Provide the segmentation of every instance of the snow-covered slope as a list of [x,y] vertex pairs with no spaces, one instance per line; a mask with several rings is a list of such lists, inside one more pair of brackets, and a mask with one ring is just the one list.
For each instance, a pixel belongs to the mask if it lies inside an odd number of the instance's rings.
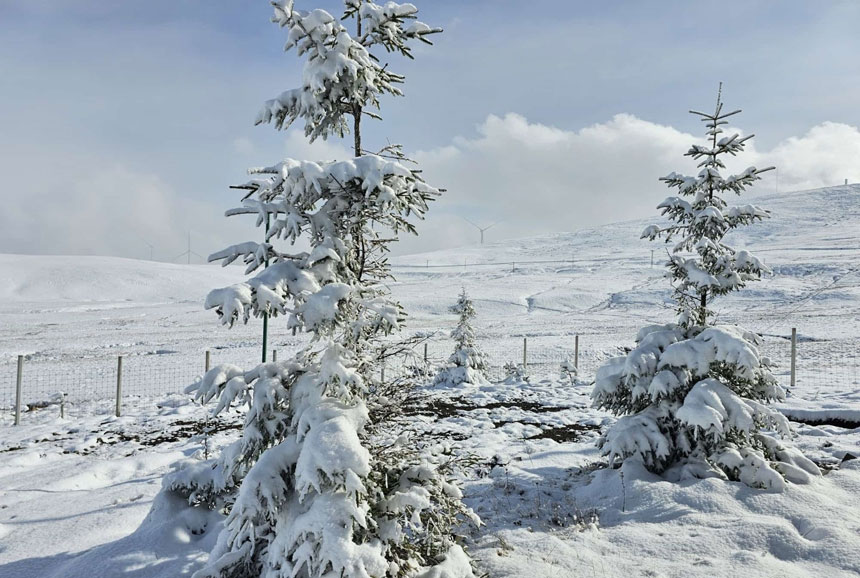
[[[631,280],[617,279],[631,267],[639,271],[650,263],[652,249],[656,249],[655,260],[659,265],[661,245],[639,240],[639,233],[652,219],[641,219],[602,226],[570,233],[559,233],[392,258],[398,278],[405,280],[447,277],[522,280],[522,271],[550,269],[558,273],[585,272],[581,284],[572,284],[570,291],[541,296],[541,302],[554,302],[563,309],[575,309],[592,306],[595,298],[613,287],[602,283],[596,291],[589,287],[596,271],[629,287]],[[4,302],[96,302],[100,301],[161,302],[200,300],[210,288],[231,283],[242,278],[241,268],[176,264],[111,257],[18,255],[0,254],[0,299]],[[764,196],[751,195],[748,200],[771,210],[772,218],[747,229],[732,240],[734,244],[760,252],[787,277],[795,273],[779,265],[786,260],[838,267],[857,261],[860,254],[860,184]],[[570,261],[568,267],[563,263],[545,264],[538,261]]]
[[[826,188],[766,195],[749,194],[741,198],[741,202],[757,204],[771,212],[771,218],[744,229],[733,241],[738,244],[746,243],[751,247],[793,249],[806,247],[837,249],[849,246],[860,250],[860,183]],[[619,251],[625,253],[637,253],[641,259],[651,260],[647,249],[653,245],[639,239],[642,229],[655,220],[654,216],[643,219],[616,223],[569,233],[561,233],[418,254],[394,258],[391,262],[401,265],[423,266],[428,259],[431,264],[462,265],[464,258],[470,263],[505,262],[544,259],[578,259],[611,258]],[[655,198],[654,205],[663,200]]]
[[110,257],[88,256],[53,256],[0,254],[0,299],[4,302],[124,302],[145,303],[187,300],[201,301],[211,287],[234,282],[241,273],[241,269],[199,265],[184,265]]
[[[666,318],[668,288],[660,265],[665,256],[665,246],[638,239],[649,218],[577,231],[393,258],[395,272],[400,285],[395,291],[414,314],[434,316],[444,311],[443,303],[452,303],[462,284],[479,305],[492,316],[505,315],[505,327],[521,313],[567,317],[567,323],[591,325],[590,317],[610,317],[622,311],[641,320]],[[730,240],[736,247],[751,249],[773,268],[774,275],[718,303],[729,321],[751,321],[763,330],[800,303],[805,305],[786,319],[779,319],[780,329],[793,323],[802,328],[805,313],[815,316],[834,307],[848,307],[840,313],[853,317],[858,313],[860,257],[860,184],[758,197],[752,194],[743,201],[756,203],[771,211],[772,217],[743,230]],[[811,294],[830,285],[835,286],[808,299]]]

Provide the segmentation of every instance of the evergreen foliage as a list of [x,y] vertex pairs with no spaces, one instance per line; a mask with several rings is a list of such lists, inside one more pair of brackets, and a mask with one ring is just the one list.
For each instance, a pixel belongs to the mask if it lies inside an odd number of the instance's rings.
[[680,196],[669,197],[657,206],[671,220],[668,226],[650,225],[642,234],[642,238],[664,240],[667,244],[675,239],[667,266],[674,288],[674,298],[682,324],[696,323],[705,326],[711,313],[706,306],[712,298],[742,288],[748,281],[760,278],[762,274],[769,271],[758,258],[746,251],[737,251],[724,242],[724,237],[734,229],[769,217],[769,213],[760,207],[749,204],[729,207],[726,195],[739,195],[760,178],[759,174],[774,169],[750,167],[738,174],[725,177],[720,172],[726,168],[723,158],[740,154],[753,135],[720,137],[728,118],[738,114],[740,110],[725,113],[719,94],[714,114],[691,111],[705,122],[708,145],[693,144],[685,155],[697,161],[701,171],[695,177],[672,173],[660,179],[669,187],[677,189]]
[[445,384],[456,386],[463,384],[470,384],[477,385],[487,383],[484,356],[476,345],[475,334],[471,322],[476,314],[474,307],[464,288],[460,293],[457,303],[450,308],[451,312],[459,315],[458,324],[450,335],[455,341],[455,348],[448,360],[449,366],[440,371],[435,380],[437,385]]

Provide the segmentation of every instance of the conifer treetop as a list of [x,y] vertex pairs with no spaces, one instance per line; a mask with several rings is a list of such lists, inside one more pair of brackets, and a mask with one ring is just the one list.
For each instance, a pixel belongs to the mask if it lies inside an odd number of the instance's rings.
[[730,206],[725,197],[729,194],[739,195],[761,178],[760,174],[775,167],[760,169],[752,166],[737,174],[724,177],[721,171],[727,167],[723,161],[726,155],[735,156],[744,150],[746,144],[754,135],[742,137],[738,134],[720,137],[728,119],[742,111],[723,112],[720,88],[714,113],[690,111],[705,123],[709,145],[694,144],[685,154],[698,162],[699,173],[695,176],[687,176],[673,172],[659,179],[669,187],[677,190],[680,196],[670,196],[657,206],[672,223],[665,226],[649,225],[641,236],[650,240],[663,239],[667,244],[678,238],[671,248],[667,267],[674,286],[674,296],[682,325],[693,322],[706,326],[710,314],[707,304],[712,298],[741,288],[751,281],[770,271],[758,258],[746,251],[737,251],[722,240],[730,231],[768,217],[769,213],[763,208],[750,204]]
[[274,12],[273,22],[289,31],[285,50],[295,49],[298,55],[306,57],[300,87],[288,90],[265,104],[257,116],[256,123],[274,123],[278,129],[286,129],[299,118],[305,121],[305,135],[312,141],[332,135],[343,137],[349,131],[348,116],[353,118],[357,157],[361,152],[358,126],[363,115],[380,118],[378,114],[367,107],[379,110],[379,97],[384,94],[402,96],[399,86],[405,77],[392,71],[371,50],[380,46],[387,52],[413,58],[411,44],[415,40],[430,44],[428,36],[442,31],[417,20],[417,9],[413,4],[390,2],[378,4],[369,0],[345,0],[342,20],[355,20],[355,32],[351,34],[341,22],[325,10],[317,9],[308,12],[295,9],[293,0],[273,2]]

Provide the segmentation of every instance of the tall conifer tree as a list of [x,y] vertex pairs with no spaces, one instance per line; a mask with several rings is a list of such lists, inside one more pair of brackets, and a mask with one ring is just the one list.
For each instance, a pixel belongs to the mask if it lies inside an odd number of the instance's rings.
[[[364,578],[414,576],[433,570],[433,576],[472,577],[469,558],[453,539],[452,528],[469,511],[461,504],[459,491],[427,460],[407,452],[379,454],[367,432],[372,427],[366,401],[374,376],[373,340],[399,329],[406,314],[383,287],[390,274],[384,254],[399,232],[415,232],[413,219],[422,218],[439,191],[425,183],[417,169],[407,167],[397,146],[369,155],[362,146],[361,123],[364,116],[376,118],[382,95],[401,95],[402,76],[390,70],[373,49],[411,57],[410,44],[441,31],[416,20],[417,9],[411,4],[347,0],[341,21],[321,9],[306,12],[295,9],[292,0],[274,3],[274,22],[287,31],[286,47],[305,59],[301,85],[265,103],[257,121],[285,129],[300,120],[310,140],[353,133],[353,159],[322,162],[289,159],[250,171],[252,179],[242,185],[244,206],[230,214],[255,209],[267,227],[266,242],[237,244],[209,257],[227,264],[241,257],[255,276],[246,282],[211,292],[206,301],[226,325],[255,316],[286,316],[289,330],[310,333],[310,345],[292,360],[261,365],[247,372],[232,366],[216,366],[191,388],[203,402],[217,398],[216,413],[237,402],[248,405],[242,436],[215,461],[179,471],[167,486],[188,496],[191,502],[230,510],[207,566],[196,577]],[[310,246],[308,252],[286,252],[278,244],[290,246],[302,239]],[[355,32],[349,32],[342,22],[353,22]]]

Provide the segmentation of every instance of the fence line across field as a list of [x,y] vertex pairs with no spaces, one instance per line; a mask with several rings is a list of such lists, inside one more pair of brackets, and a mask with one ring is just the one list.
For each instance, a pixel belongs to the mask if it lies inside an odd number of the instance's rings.
[[[248,359],[236,359],[234,354],[228,359],[214,358],[210,349],[177,359],[173,356],[126,355],[90,357],[60,360],[30,360],[23,356],[18,356],[16,365],[0,365],[0,411],[11,410],[17,426],[27,410],[56,405],[64,411],[65,406],[95,400],[111,400],[115,402],[115,415],[121,416],[123,399],[138,398],[157,398],[181,392],[215,364],[232,363],[245,368],[254,367],[259,361],[256,350],[240,357]],[[524,338],[522,355],[515,349],[491,348],[485,351],[488,378],[500,382],[505,376],[504,365],[510,363],[521,363],[531,369],[557,372],[562,362],[572,359],[571,354],[560,350],[527,350]],[[426,341],[410,358],[388,363],[389,379],[401,376],[406,368],[423,358],[426,371],[436,371],[446,363],[453,346],[449,340]],[[277,361],[277,350],[272,350],[272,360]],[[579,356],[577,336],[575,354]],[[383,363],[379,371],[386,371]],[[584,352],[586,358],[594,356]]]
[[[116,415],[121,415],[123,399],[156,398],[181,392],[213,365],[227,362],[248,368],[258,364],[257,352],[221,355],[232,359],[214,358],[207,349],[178,359],[165,356],[131,355],[62,360],[29,360],[20,355],[14,365],[0,365],[0,411],[12,411],[16,426],[27,409],[55,405],[65,412],[65,405],[97,400],[116,401]],[[760,350],[774,365],[774,371],[782,383],[810,397],[846,396],[850,399],[860,399],[860,349],[855,341],[834,341],[814,340],[800,335],[793,329],[790,335],[765,335]],[[581,343],[578,334],[565,341],[564,346],[537,347],[526,337],[508,339],[504,345],[479,346],[484,355],[488,380],[499,382],[505,379],[510,368],[519,365],[530,375],[560,375],[562,363],[576,367],[579,375],[587,380],[609,358],[622,353],[621,348]],[[440,335],[426,340],[408,355],[390,359],[380,366],[377,378],[393,380],[416,374],[431,375],[445,365],[453,350],[453,343]],[[277,360],[277,352],[272,350],[272,360]]]
[[[605,257],[593,256],[582,256],[578,258],[574,256],[568,259],[533,259],[523,256],[520,260],[504,261],[488,261],[484,260],[471,262],[465,256],[461,262],[433,263],[428,260],[423,263],[391,263],[391,267],[394,271],[398,269],[412,272],[423,269],[449,269],[456,268],[509,267],[513,270],[522,269],[535,265],[569,265],[600,261],[606,261]],[[790,249],[792,251],[815,252],[837,252],[841,253],[852,252],[860,252],[860,247],[810,247]],[[655,260],[655,249],[649,249],[640,255],[631,256],[633,261],[640,260],[644,263],[648,263],[651,268],[662,265]],[[760,249],[751,249],[752,253],[773,252],[786,252],[786,248],[764,248]]]

